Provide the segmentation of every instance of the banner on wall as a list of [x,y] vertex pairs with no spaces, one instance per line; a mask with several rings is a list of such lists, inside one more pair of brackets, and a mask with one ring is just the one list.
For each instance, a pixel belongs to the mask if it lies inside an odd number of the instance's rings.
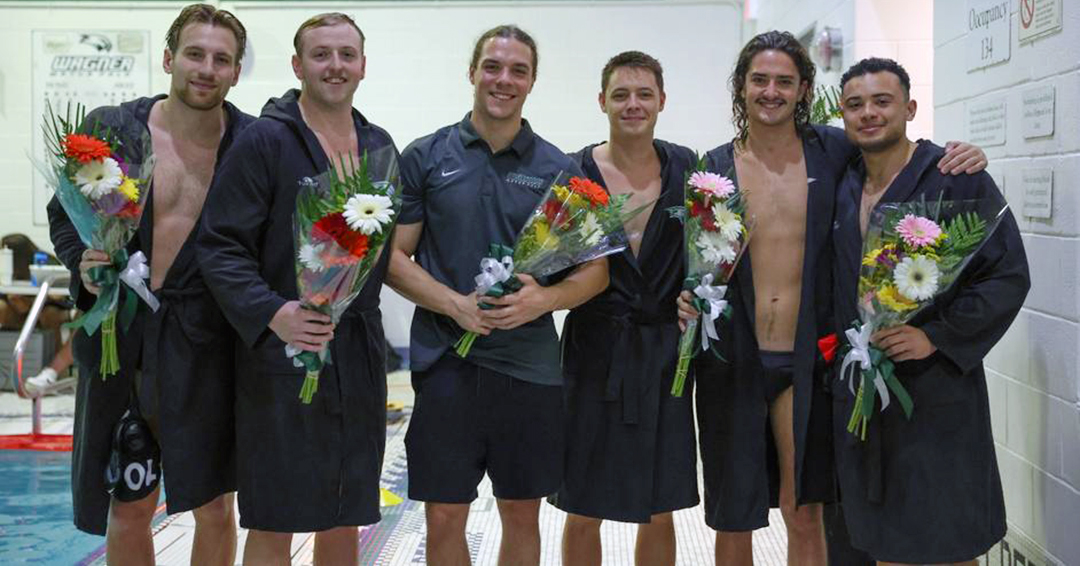
[[[151,93],[149,30],[106,31],[102,30],[33,30],[32,35],[32,150],[35,158],[44,159],[46,151],[41,130],[47,99],[56,112],[64,112],[68,105],[81,104],[89,110],[104,105],[113,105]],[[33,174],[34,225],[47,225],[46,206],[52,195],[40,174],[35,170]]]

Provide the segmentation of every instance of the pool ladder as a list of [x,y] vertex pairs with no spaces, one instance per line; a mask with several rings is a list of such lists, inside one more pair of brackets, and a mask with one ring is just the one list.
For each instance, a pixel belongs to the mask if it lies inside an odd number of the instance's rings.
[[[68,275],[41,278],[40,287],[20,333],[13,352],[13,360],[11,376],[16,392],[20,397],[30,399],[32,403],[32,434],[36,436],[41,435],[42,399],[45,394],[66,390],[74,387],[76,379],[72,378],[61,379],[46,388],[40,395],[34,396],[29,394],[25,388],[23,372],[23,365],[25,349],[31,335],[35,328],[39,317],[45,305],[50,288],[58,283],[65,283],[70,279]],[[42,363],[49,363],[44,359]]]

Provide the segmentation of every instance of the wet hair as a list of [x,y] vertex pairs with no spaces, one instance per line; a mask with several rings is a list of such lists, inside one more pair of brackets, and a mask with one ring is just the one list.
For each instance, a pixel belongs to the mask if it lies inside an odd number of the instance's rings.
[[602,71],[601,78],[601,82],[602,92],[606,92],[607,87],[611,76],[616,69],[624,67],[649,70],[654,74],[660,92],[664,92],[663,74],[663,70],[659,61],[653,57],[640,51],[625,51],[614,56],[607,62]]
[[475,44],[469,68],[470,75],[477,69],[484,44],[489,40],[495,38],[515,39],[530,48],[532,55],[532,79],[536,79],[538,67],[538,54],[536,42],[529,34],[517,26],[512,24],[498,26],[490,29],[483,33],[478,39]]
[[363,50],[363,46],[366,41],[366,37],[353,18],[346,14],[338,12],[329,12],[316,15],[303,22],[297,30],[294,36],[293,43],[296,55],[301,57],[302,53],[302,41],[304,33],[310,30],[323,27],[341,24],[345,24],[350,26],[355,29],[359,36],[361,41],[361,51]]
[[208,4],[192,4],[183,8],[168,30],[166,36],[166,44],[171,53],[175,54],[179,47],[180,35],[183,29],[190,24],[206,24],[223,27],[230,30],[234,34],[237,44],[237,50],[234,65],[239,65],[245,53],[246,43],[246,30],[242,23],[229,11],[220,9]]
[[806,84],[806,94],[796,102],[794,117],[796,129],[801,133],[809,126],[810,114],[816,69],[805,49],[791,33],[773,30],[757,35],[746,44],[739,54],[735,68],[731,75],[729,82],[732,94],[733,120],[736,130],[736,140],[743,143],[747,139],[749,122],[746,103],[743,93],[751,62],[756,55],[767,50],[776,50],[789,56],[793,62],[799,75],[800,84]]
[[841,92],[847,82],[854,78],[870,74],[881,72],[889,72],[897,76],[903,89],[906,101],[910,99],[910,77],[904,68],[894,60],[885,58],[867,58],[858,62],[848,69],[842,76],[840,83]]

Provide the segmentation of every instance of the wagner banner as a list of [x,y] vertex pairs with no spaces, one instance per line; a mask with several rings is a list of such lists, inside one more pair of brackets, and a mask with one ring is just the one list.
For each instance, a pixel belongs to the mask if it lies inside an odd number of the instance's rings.
[[[82,104],[88,111],[102,105],[115,105],[134,98],[148,95],[150,90],[150,68],[149,31],[57,30],[33,30],[32,35],[32,150],[34,159],[44,159],[46,151],[42,131],[42,117],[48,100],[55,112],[63,114],[69,105]],[[40,174],[35,169],[33,180],[34,224],[47,225],[46,205],[52,195]]]

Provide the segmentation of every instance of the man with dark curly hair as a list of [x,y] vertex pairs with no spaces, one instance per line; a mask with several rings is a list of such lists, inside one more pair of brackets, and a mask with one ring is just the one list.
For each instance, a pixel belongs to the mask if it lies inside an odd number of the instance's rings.
[[[847,163],[857,152],[840,129],[809,124],[816,71],[805,50],[790,32],[769,31],[752,38],[740,53],[730,80],[736,139],[707,153],[707,170],[731,177],[746,195],[748,215],[756,221],[747,253],[734,273],[727,297],[733,313],[719,330],[722,359],[706,356],[696,357],[697,409],[704,474],[706,522],[717,531],[716,564],[752,564],[751,531],[768,525],[768,507],[780,507],[788,533],[789,563],[827,564],[821,504],[834,499],[830,399],[825,388],[825,367],[817,352],[817,340],[831,331],[831,264],[833,255],[829,242],[836,188]],[[961,144],[939,163],[940,170],[955,174],[985,167],[985,158],[977,148]],[[679,303],[684,320],[695,316],[685,291]]]

